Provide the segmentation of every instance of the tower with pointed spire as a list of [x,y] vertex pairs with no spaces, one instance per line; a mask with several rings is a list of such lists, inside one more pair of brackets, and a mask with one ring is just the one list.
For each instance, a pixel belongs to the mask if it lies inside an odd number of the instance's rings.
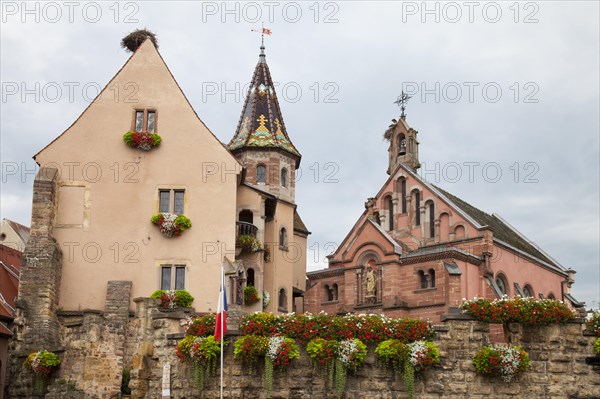
[[299,167],[301,155],[289,138],[266,59],[264,41],[260,48],[260,54],[244,104],[235,134],[227,146],[230,151],[246,169],[246,182],[262,189],[278,197],[294,203],[295,197],[295,170]]

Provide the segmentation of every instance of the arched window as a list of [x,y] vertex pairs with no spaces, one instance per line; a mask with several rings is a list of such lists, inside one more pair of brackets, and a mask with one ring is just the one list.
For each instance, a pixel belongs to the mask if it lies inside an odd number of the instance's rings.
[[333,299],[332,290],[328,284],[326,284],[323,286],[325,295],[326,301],[332,301]]
[[420,288],[423,289],[428,288],[428,283],[427,278],[424,271],[423,270],[419,270],[418,273],[420,285]]
[[495,281],[501,294],[503,295],[507,295],[509,294],[508,289],[508,284],[504,275],[500,274],[499,273],[496,277]]
[[435,207],[433,201],[430,201],[428,205],[428,210],[427,208],[429,215],[429,237],[431,238],[435,238]]
[[406,153],[406,140],[405,135],[401,133],[398,137],[398,155],[405,155]]
[[554,300],[556,299],[554,294],[551,292],[548,294],[548,299]]
[[287,294],[285,289],[283,288],[281,288],[279,292],[278,299],[278,309],[281,311],[287,311]]
[[388,231],[392,231],[394,228],[394,207],[393,200],[391,196],[387,196],[385,199],[385,206],[388,212]]
[[287,247],[288,240],[287,235],[287,231],[285,228],[281,228],[280,230],[279,237],[279,246],[285,248]]
[[430,284],[431,288],[434,288],[436,286],[435,275],[435,271],[434,269],[430,269],[429,272],[430,279]]
[[460,225],[457,225],[454,230],[455,238],[461,238],[465,237],[465,230],[464,226]]
[[338,285],[334,283],[331,288],[332,295],[333,301],[337,301],[338,299]]
[[253,212],[247,209],[243,209],[239,214],[239,221],[253,224]]
[[287,187],[287,175],[288,173],[286,168],[282,168],[281,171],[281,176],[280,180],[282,188],[283,187]]
[[256,169],[256,182],[259,183],[266,183],[266,166],[263,164],[259,164]]
[[402,214],[406,213],[407,211],[406,192],[406,179],[403,177],[401,177],[400,180],[401,201],[401,210]]
[[415,214],[415,224],[420,226],[421,222],[421,218],[420,209],[421,205],[420,204],[421,196],[419,191],[414,189],[413,194],[414,192]]
[[533,298],[534,296],[534,292],[531,286],[532,285],[526,284],[523,288],[523,293],[526,298],[529,297]]
[[250,286],[254,286],[255,284],[255,272],[253,268],[248,268],[246,274],[247,272],[247,285]]

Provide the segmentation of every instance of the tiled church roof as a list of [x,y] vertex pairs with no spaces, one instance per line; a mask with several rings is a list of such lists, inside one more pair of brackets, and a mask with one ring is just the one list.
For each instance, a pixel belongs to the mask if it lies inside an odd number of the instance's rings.
[[493,230],[495,238],[544,262],[559,268],[562,270],[563,267],[536,248],[536,245],[526,239],[503,221],[495,215],[490,215],[473,206],[461,199],[436,186],[433,186],[438,190],[464,212],[482,226],[488,226]]
[[274,148],[284,150],[297,159],[297,165],[301,156],[289,138],[278,102],[274,86],[264,52],[264,47],[261,46],[261,52],[259,58],[245,102],[235,135],[227,146],[231,152],[245,147]]
[[308,230],[297,211],[294,211],[294,230],[305,234],[312,234]]

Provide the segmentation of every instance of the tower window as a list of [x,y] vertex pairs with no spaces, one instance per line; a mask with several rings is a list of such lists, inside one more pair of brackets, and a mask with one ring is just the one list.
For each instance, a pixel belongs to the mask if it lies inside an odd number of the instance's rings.
[[253,268],[248,268],[246,274],[247,272],[247,285],[250,286],[254,286],[255,284],[255,272]]
[[420,288],[423,289],[428,288],[428,281],[424,271],[423,270],[419,270],[418,273],[420,285]]
[[429,276],[430,284],[431,288],[435,288],[436,284],[435,279],[435,271],[434,269],[430,269],[429,272]]
[[400,134],[398,138],[398,146],[399,150],[398,151],[398,155],[402,155],[401,156],[406,154],[406,139],[404,134]]
[[285,289],[281,288],[279,292],[278,301],[278,310],[281,311],[287,312],[287,294]]
[[266,166],[262,164],[259,164],[256,169],[256,182],[259,183],[266,183]]
[[185,190],[181,189],[160,189],[159,192],[159,212],[168,212],[173,213],[179,215],[184,214],[184,203]]
[[285,228],[281,228],[280,230],[279,237],[279,244],[280,248],[287,249],[288,240],[287,235],[287,231]]
[[283,187],[287,187],[287,170],[286,168],[282,168],[281,171],[281,176],[280,180],[282,188]]

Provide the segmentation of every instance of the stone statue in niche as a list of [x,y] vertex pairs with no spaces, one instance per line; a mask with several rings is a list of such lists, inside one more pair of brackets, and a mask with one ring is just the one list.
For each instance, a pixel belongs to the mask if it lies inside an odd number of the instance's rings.
[[376,292],[376,278],[375,273],[372,266],[370,265],[366,267],[367,271],[366,272],[366,298],[368,302],[375,302]]

